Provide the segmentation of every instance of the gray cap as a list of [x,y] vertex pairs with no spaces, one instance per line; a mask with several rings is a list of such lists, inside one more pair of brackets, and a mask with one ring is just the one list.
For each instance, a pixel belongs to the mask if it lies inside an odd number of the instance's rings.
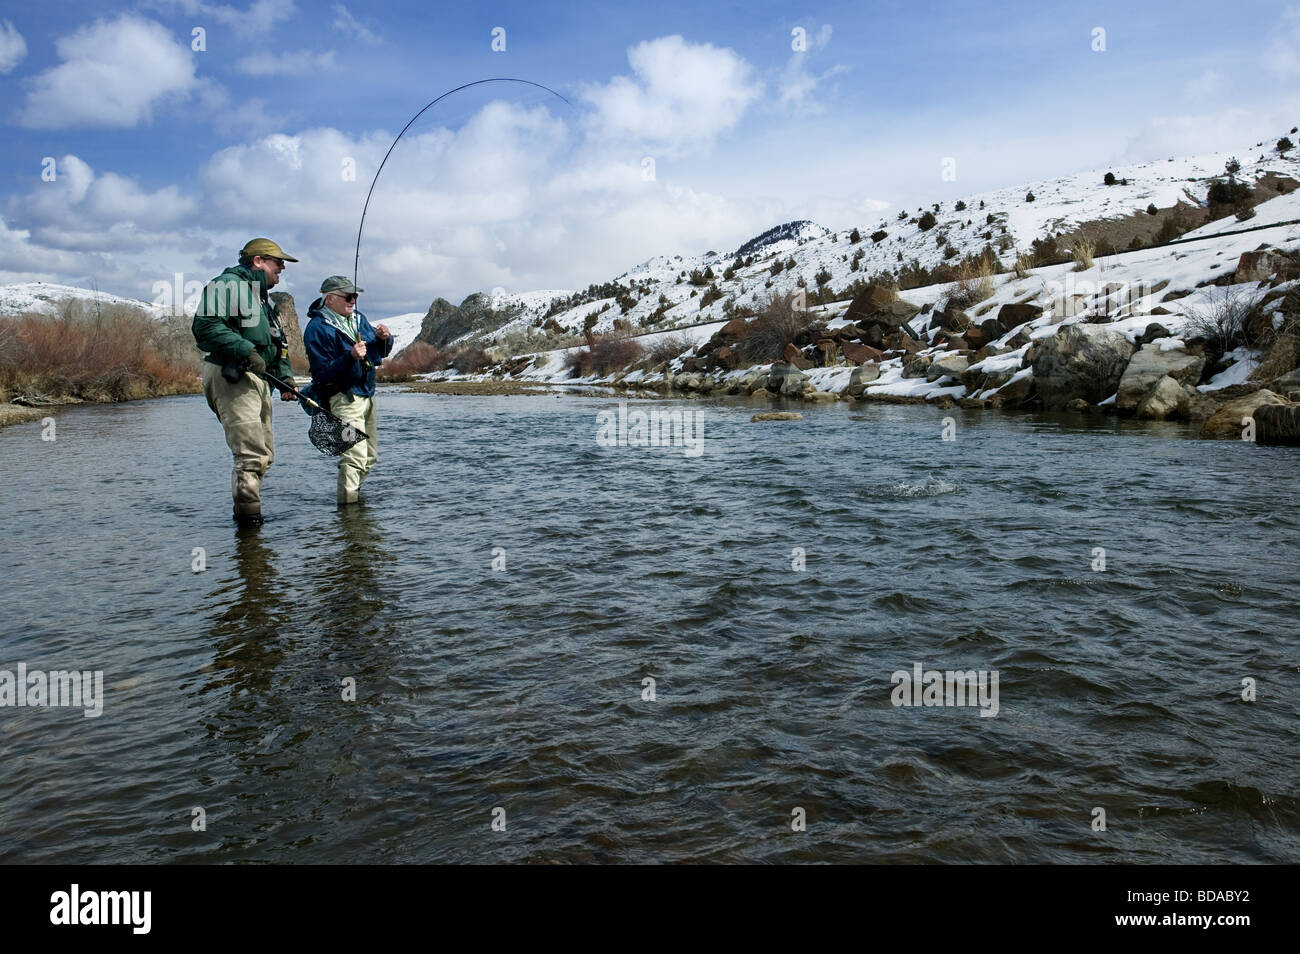
[[344,276],[336,275],[325,279],[320,288],[322,294],[336,293],[341,294],[360,294],[365,290],[355,286],[352,281]]

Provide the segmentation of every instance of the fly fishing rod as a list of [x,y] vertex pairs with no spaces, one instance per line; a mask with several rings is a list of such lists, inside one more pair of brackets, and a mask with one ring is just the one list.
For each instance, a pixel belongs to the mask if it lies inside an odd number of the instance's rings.
[[396,146],[406,132],[424,113],[439,102],[456,93],[472,87],[490,83],[518,83],[535,87],[551,94],[568,105],[572,105],[565,97],[550,88],[538,83],[516,78],[498,77],[483,79],[461,85],[442,94],[421,108],[406,124],[390,146],[379,166],[370,185],[359,224],[354,262],[353,287],[357,285],[362,234],[369,203],[381,172]]

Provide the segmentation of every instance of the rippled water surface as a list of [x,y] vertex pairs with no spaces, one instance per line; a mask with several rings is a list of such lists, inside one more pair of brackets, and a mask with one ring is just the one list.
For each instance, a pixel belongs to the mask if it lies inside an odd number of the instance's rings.
[[[276,406],[277,460],[263,489],[268,521],[260,531],[236,531],[229,517],[229,459],[218,425],[199,396],[66,411],[50,444],[35,424],[0,431],[5,520],[0,668],[104,670],[104,715],[90,720],[74,709],[0,708],[0,862],[680,861],[1293,862],[1300,859],[1297,450],[1190,440],[1180,427],[876,405],[806,408],[803,422],[750,424],[755,405],[719,400],[670,405],[704,413],[704,450],[598,447],[596,414],[617,399],[579,396],[454,397],[388,392],[380,396],[380,459],[362,509],[335,509],[333,465],[306,442],[306,419],[294,406]],[[999,709],[891,705],[891,673],[914,666],[998,672]],[[956,440],[940,440],[943,416],[956,419]],[[792,831],[795,808],[806,812],[807,831]],[[193,831],[194,808],[205,810],[206,831]],[[493,809],[504,809],[505,831],[492,831]],[[1093,831],[1094,809],[1105,809],[1106,831]]]

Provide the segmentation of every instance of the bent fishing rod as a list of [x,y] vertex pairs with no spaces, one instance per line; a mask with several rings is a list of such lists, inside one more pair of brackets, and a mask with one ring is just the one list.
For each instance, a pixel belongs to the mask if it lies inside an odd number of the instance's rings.
[[391,144],[373,178],[367,194],[358,230],[354,266],[353,287],[357,286],[361,239],[369,203],[381,172],[396,146],[406,132],[424,113],[439,102],[456,93],[472,87],[490,83],[518,83],[535,87],[550,93],[568,105],[573,105],[564,96],[546,86],[532,81],[509,77],[497,77],[478,80],[457,87],[442,94],[421,108],[407,123]]

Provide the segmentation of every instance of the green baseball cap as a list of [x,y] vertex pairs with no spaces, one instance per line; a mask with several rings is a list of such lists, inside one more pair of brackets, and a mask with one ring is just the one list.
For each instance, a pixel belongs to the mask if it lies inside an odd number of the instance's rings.
[[325,279],[320,288],[322,294],[336,293],[345,294],[360,294],[365,290],[355,286],[352,281],[344,276],[335,275]]
[[298,262],[299,260],[289,255],[282,250],[279,245],[267,238],[253,238],[241,250],[241,256],[259,256],[277,258],[287,262]]

